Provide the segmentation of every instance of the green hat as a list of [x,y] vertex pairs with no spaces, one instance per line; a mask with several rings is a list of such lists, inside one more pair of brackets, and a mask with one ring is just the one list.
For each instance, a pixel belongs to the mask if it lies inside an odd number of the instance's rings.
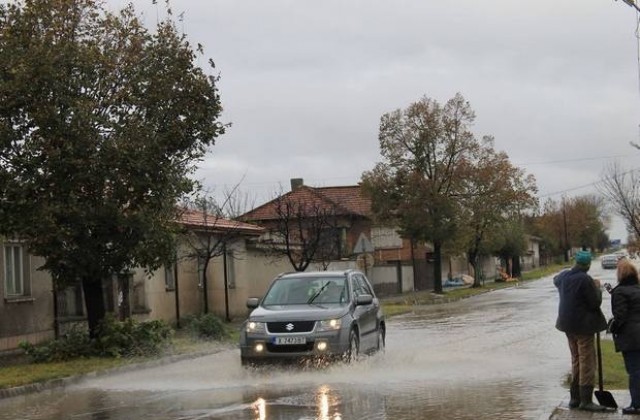
[[576,264],[583,265],[589,265],[591,262],[592,257],[590,252],[588,251],[581,250],[576,253],[575,258]]

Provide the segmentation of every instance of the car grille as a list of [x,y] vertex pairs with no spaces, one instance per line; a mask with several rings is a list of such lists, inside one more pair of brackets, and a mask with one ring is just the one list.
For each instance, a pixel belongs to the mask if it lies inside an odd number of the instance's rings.
[[269,333],[277,333],[281,334],[294,333],[307,333],[313,331],[315,323],[315,321],[288,321],[286,322],[267,322],[267,328]]
[[266,344],[267,350],[271,353],[294,353],[309,352],[313,350],[314,342],[307,342],[309,343],[298,345],[276,345],[269,343]]

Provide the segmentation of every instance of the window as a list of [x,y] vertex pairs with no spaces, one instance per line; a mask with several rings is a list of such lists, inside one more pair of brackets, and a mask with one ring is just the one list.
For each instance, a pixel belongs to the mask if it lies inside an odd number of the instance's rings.
[[367,282],[363,277],[359,275],[355,275],[353,278],[354,294],[357,296],[368,294],[373,294]]
[[82,292],[82,285],[79,283],[57,291],[56,295],[57,301],[57,315],[62,318],[66,317],[83,316],[84,312],[84,304]]
[[319,235],[318,251],[322,259],[338,259],[342,257],[343,251],[343,239],[344,229],[335,227],[330,227],[322,230]]
[[169,266],[165,266],[165,287],[166,291],[174,291],[176,287],[175,284],[175,268],[176,268],[175,264],[173,264]]
[[28,263],[22,246],[18,244],[7,244],[4,248],[4,272],[5,294],[8,297],[25,296],[30,294],[29,285],[25,276],[25,268],[28,268]]

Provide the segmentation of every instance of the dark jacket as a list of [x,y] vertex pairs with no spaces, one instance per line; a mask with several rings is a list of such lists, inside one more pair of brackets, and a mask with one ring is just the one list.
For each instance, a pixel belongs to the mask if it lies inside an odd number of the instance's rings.
[[605,317],[601,310],[602,292],[595,284],[592,278],[582,268],[574,267],[558,274],[554,279],[554,284],[558,289],[560,298],[558,316],[556,323],[556,328],[561,331],[574,334],[589,335],[605,330],[607,325]]
[[627,351],[640,350],[640,286],[635,278],[627,278],[621,280],[618,286],[612,290],[611,300],[613,319],[613,330],[612,330],[616,351]]

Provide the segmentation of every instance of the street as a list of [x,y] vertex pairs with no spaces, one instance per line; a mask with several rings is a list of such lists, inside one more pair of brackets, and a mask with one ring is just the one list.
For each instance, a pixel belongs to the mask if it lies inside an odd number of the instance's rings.
[[[427,306],[414,313],[389,319],[386,353],[365,358],[353,365],[339,364],[320,369],[280,368],[247,370],[240,367],[238,349],[231,349],[212,355],[152,368],[88,379],[66,388],[0,401],[0,419],[91,419],[110,420],[151,418],[156,419],[391,419],[545,419],[568,393],[562,384],[569,370],[569,354],[564,335],[554,328],[558,298],[550,277],[449,304]],[[601,270],[598,260],[593,262],[591,273],[595,277],[614,284],[615,270]],[[603,310],[609,316],[611,303],[605,291]]]

